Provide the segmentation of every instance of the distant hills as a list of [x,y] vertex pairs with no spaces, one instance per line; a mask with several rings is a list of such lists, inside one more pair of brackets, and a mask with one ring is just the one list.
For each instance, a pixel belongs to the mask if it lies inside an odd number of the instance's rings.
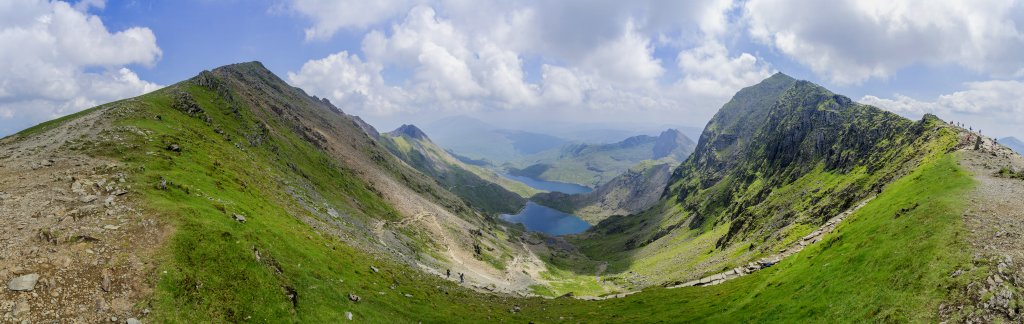
[[569,144],[526,157],[506,166],[510,174],[546,180],[573,183],[595,188],[609,181],[644,161],[656,161],[652,164],[677,164],[685,160],[693,150],[695,143],[677,130],[669,129],[656,136],[641,135],[628,138],[619,142],[608,144]]
[[525,205],[527,197],[539,192],[521,183],[506,179],[491,171],[475,165],[464,163],[432,142],[425,132],[413,125],[403,125],[393,131],[380,135],[379,140],[389,151],[414,168],[432,177],[448,190],[464,199],[471,205],[488,214],[515,213]]
[[456,116],[443,119],[424,125],[424,129],[429,132],[436,143],[441,146],[467,158],[481,160],[488,160],[496,164],[515,160],[522,157],[558,147],[566,143],[566,140],[554,136],[531,132],[505,129],[474,118],[463,116]]
[[534,196],[530,199],[543,205],[568,213],[572,213],[592,224],[597,224],[607,218],[616,215],[622,216],[636,214],[644,211],[658,203],[663,194],[670,179],[671,173],[678,163],[659,163],[646,160],[599,186],[593,192],[570,195],[559,192],[542,193]]
[[1024,142],[1014,137],[1005,137],[1000,139],[999,138],[999,143],[1004,145],[1015,151],[1019,154],[1024,154]]

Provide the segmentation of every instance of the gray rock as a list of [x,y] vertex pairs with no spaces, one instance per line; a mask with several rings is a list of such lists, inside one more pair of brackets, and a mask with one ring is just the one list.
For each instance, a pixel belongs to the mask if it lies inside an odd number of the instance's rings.
[[166,147],[167,150],[175,152],[180,152],[181,150],[180,146],[176,144],[171,144]]
[[359,302],[361,299],[359,296],[352,293],[351,292],[348,296],[351,301],[355,302]]
[[98,199],[98,197],[94,195],[87,195],[79,198],[79,201],[83,203],[89,203],[94,201]]
[[8,289],[15,291],[32,291],[34,288],[40,276],[36,273],[20,276],[13,279],[8,283]]
[[345,315],[346,319],[351,321],[353,318],[353,314],[350,312],[345,312]]
[[246,218],[242,215],[238,214],[233,214],[232,217],[234,220],[239,222],[240,223],[244,223],[246,222]]
[[135,318],[128,318],[125,323],[126,324],[141,324],[143,323],[139,320]]
[[379,271],[379,269],[373,266],[370,266],[370,268],[374,273],[378,273]]

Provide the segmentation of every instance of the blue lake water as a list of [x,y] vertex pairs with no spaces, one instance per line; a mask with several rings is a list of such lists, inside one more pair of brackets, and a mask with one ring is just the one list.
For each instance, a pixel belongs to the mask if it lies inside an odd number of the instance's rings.
[[528,230],[546,233],[552,235],[559,235],[580,233],[592,226],[575,215],[565,213],[560,211],[530,202],[528,202],[525,208],[515,215],[504,214],[499,217],[508,222],[525,224],[524,225]]
[[506,178],[523,183],[533,188],[544,191],[549,191],[560,192],[568,194],[586,193],[592,191],[590,187],[582,186],[577,184],[543,180],[522,176],[518,176],[507,174],[501,174]]

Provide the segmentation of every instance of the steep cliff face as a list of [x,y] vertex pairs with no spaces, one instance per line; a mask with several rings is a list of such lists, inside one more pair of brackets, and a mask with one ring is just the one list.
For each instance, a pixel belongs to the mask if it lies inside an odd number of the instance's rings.
[[[871,106],[861,105],[809,82],[795,80],[783,74],[776,74],[757,85],[741,90],[709,122],[692,156],[674,171],[663,200],[642,214],[632,217],[617,217],[606,219],[578,242],[597,257],[628,258],[647,266],[643,268],[632,268],[659,280],[680,278],[692,279],[702,272],[718,270],[723,266],[744,262],[777,250],[797,237],[805,235],[834,216],[873,194],[914,166],[916,161],[936,147],[933,140],[939,137],[941,121],[931,117],[915,122]],[[661,264],[644,261],[673,257],[688,266],[669,268]],[[695,255],[695,251],[712,251],[709,256]]]

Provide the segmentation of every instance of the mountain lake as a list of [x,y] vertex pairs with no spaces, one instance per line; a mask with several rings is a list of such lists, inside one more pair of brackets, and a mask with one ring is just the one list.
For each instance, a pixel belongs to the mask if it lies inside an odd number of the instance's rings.
[[563,193],[570,194],[587,193],[592,191],[591,188],[577,184],[536,179],[530,177],[510,175],[511,174],[501,174],[506,178],[523,183],[532,188],[544,191],[562,192]]
[[588,229],[591,225],[578,217],[574,215],[566,213],[544,206],[535,203],[531,201],[516,215],[505,214],[500,215],[500,219],[510,222],[523,224],[527,230],[541,232],[551,235],[560,235],[580,233]]

